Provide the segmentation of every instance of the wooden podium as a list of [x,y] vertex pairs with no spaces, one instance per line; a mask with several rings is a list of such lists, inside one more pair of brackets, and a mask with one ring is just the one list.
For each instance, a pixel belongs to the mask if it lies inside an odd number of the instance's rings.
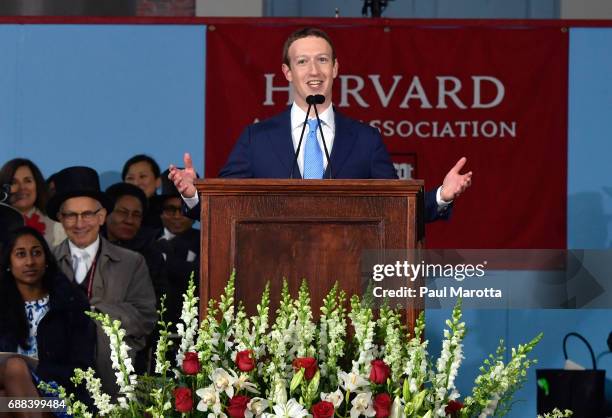
[[[207,306],[210,297],[218,300],[233,269],[236,269],[236,299],[244,302],[249,315],[253,315],[267,281],[271,284],[270,315],[276,312],[283,278],[287,278],[292,296],[296,295],[303,277],[308,281],[314,314],[318,317],[320,302],[337,280],[348,295],[362,292],[361,256],[363,250],[402,249],[420,247],[423,237],[423,181],[384,180],[204,179],[196,182],[201,204],[201,231],[200,312]],[[406,321],[412,327],[418,313],[413,309],[407,309]]]

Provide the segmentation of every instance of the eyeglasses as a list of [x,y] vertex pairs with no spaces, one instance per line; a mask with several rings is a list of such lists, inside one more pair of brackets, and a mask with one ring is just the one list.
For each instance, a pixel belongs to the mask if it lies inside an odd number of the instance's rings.
[[87,222],[88,223],[93,221],[98,213],[103,208],[99,208],[94,211],[86,211],[78,213],[76,212],[61,212],[61,220],[68,224],[72,224],[76,223],[79,217],[81,218],[83,222]]
[[127,219],[131,217],[136,220],[141,220],[143,217],[143,213],[139,211],[130,211],[126,209],[116,209],[112,212],[121,219]]
[[172,216],[176,214],[182,215],[182,208],[179,206],[173,206],[169,205],[167,206],[163,206],[162,209],[163,214],[164,214],[168,216]]

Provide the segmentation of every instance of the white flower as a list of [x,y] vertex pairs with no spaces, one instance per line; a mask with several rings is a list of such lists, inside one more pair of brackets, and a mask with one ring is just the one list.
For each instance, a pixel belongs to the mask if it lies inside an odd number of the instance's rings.
[[221,411],[221,402],[219,394],[213,386],[209,386],[209,387],[197,390],[196,393],[201,399],[197,406],[197,410],[204,412],[210,411],[215,414],[219,414]]
[[245,418],[249,418],[258,417],[262,415],[265,410],[269,407],[269,403],[266,399],[255,397],[250,400],[247,405],[247,409],[245,411]]
[[218,392],[225,392],[228,397],[232,398],[234,394],[234,389],[233,385],[236,380],[236,375],[232,376],[225,370],[221,368],[218,368],[213,371],[211,378],[213,384],[215,388]]
[[272,401],[276,404],[283,404],[287,403],[287,399],[286,382],[282,379],[278,378],[274,381]]
[[239,393],[242,389],[252,393],[258,394],[259,392],[256,385],[248,381],[249,377],[249,375],[245,373],[243,373],[234,381],[233,385]]
[[321,400],[329,402],[333,404],[335,409],[338,409],[342,404],[344,400],[344,394],[339,390],[341,389],[338,389],[334,392],[330,393],[326,393],[322,392],[321,395]]
[[404,410],[404,406],[402,401],[400,397],[396,396],[391,407],[391,409],[389,418],[401,418],[405,417]]
[[268,414],[263,414],[263,418],[301,418],[309,415],[307,410],[300,404],[296,400],[292,398],[285,404],[278,404],[273,407],[274,414],[266,413]]
[[344,390],[352,392],[359,392],[359,389],[369,385],[368,381],[359,374],[354,372],[348,373],[342,371],[337,373],[341,381],[340,385]]
[[371,417],[376,415],[372,402],[372,394],[369,392],[365,392],[357,395],[351,402],[353,406],[350,411],[351,418],[356,418],[361,415],[364,415],[368,417]]

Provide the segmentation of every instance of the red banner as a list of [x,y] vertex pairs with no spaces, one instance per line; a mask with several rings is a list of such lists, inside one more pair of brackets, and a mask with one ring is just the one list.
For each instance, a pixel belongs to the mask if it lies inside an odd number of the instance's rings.
[[[457,199],[451,221],[428,224],[426,241],[429,248],[566,248],[567,103],[568,34],[558,27],[452,27],[418,26],[401,21],[389,24],[382,22],[356,25],[326,24],[318,25],[329,33],[335,44],[339,63],[339,75],[334,84],[334,102],[338,111],[379,128],[401,178],[424,178],[428,189],[440,185],[446,173],[462,155],[468,158],[466,169],[474,172],[472,187]],[[206,176],[216,177],[244,126],[282,111],[290,103],[289,86],[281,71],[281,58],[284,39],[299,26],[259,23],[221,24],[209,29],[207,41],[206,136]]]

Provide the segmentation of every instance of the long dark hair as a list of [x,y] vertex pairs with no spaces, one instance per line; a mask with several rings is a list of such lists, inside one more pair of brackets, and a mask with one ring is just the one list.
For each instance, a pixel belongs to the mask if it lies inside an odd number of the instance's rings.
[[8,240],[2,248],[2,252],[0,260],[0,321],[3,321],[8,330],[13,333],[19,345],[23,348],[29,348],[27,341],[29,334],[28,320],[27,321],[23,298],[17,287],[16,282],[10,267],[11,254],[15,247],[17,239],[24,236],[31,235],[38,241],[43,249],[45,255],[46,267],[45,272],[42,278],[42,285],[45,290],[50,291],[54,278],[57,274],[58,268],[56,261],[45,239],[37,230],[27,226],[18,228],[11,233]]
[[23,158],[16,158],[7,162],[0,170],[0,186],[6,184],[13,184],[13,179],[18,168],[25,166],[31,170],[36,186],[36,199],[34,203],[34,206],[44,213],[46,213],[46,206],[48,198],[47,185],[43,176],[40,170],[31,160]]

